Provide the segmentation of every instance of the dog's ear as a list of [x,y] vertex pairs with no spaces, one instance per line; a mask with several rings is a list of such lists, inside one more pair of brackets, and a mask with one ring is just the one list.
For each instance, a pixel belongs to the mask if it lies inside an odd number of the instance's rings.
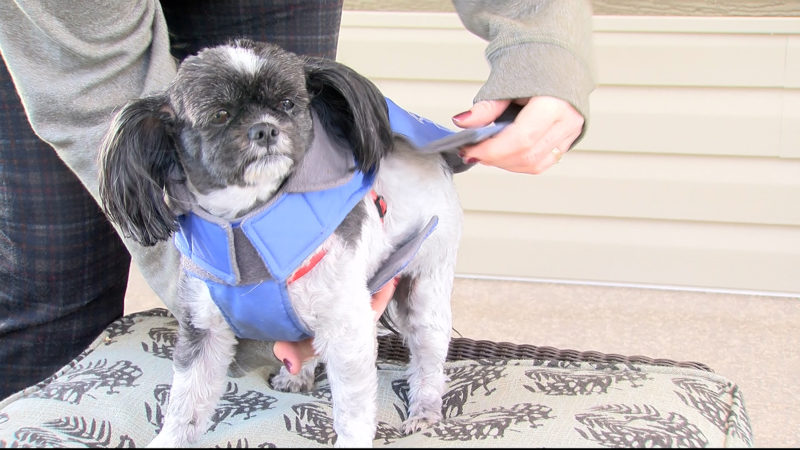
[[104,210],[111,220],[118,224],[124,233],[143,245],[150,246],[167,239],[177,229],[176,214],[164,200],[170,181],[180,169],[176,148],[174,114],[165,94],[131,101],[116,115],[101,147],[100,160],[100,182],[99,191]]
[[311,105],[328,132],[346,139],[353,148],[359,169],[365,172],[377,168],[384,155],[392,149],[393,142],[387,107],[384,97],[373,83],[350,68],[334,61],[322,58],[307,58],[305,67],[308,90],[312,98]]

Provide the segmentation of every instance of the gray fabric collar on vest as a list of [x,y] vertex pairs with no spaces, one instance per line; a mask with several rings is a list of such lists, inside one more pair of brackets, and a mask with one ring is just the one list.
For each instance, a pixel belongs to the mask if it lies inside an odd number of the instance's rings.
[[286,192],[305,192],[321,190],[338,186],[348,181],[356,169],[352,151],[336,140],[331,138],[321,124],[316,114],[312,114],[314,139],[306,153],[297,166],[294,172],[286,182],[282,189]]

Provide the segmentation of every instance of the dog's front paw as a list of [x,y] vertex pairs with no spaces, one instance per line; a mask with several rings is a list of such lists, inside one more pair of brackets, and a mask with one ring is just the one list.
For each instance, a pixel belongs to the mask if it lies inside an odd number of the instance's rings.
[[402,424],[402,429],[404,434],[410,434],[421,431],[428,428],[443,419],[441,413],[430,412],[425,414],[412,416],[405,420]]
[[373,443],[372,439],[363,438],[365,439],[346,438],[338,435],[334,444],[335,448],[373,448]]
[[307,392],[312,390],[315,381],[314,372],[314,364],[306,364],[297,375],[292,375],[285,367],[281,367],[279,373],[272,377],[270,381],[273,388],[280,391],[287,392]]
[[177,434],[169,433],[162,431],[145,447],[150,448],[179,448],[184,447],[187,443],[181,441]]
[[199,421],[195,419],[188,422],[179,423],[168,416],[162,429],[156,437],[146,446],[150,448],[182,448],[194,443],[203,435],[208,428],[208,421]]

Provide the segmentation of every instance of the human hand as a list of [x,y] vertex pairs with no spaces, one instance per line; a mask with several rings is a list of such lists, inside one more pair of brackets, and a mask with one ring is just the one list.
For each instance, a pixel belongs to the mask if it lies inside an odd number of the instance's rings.
[[[515,172],[539,174],[558,162],[563,155],[582,132],[584,118],[574,107],[567,102],[558,98],[545,96],[513,100],[523,106],[514,121],[494,137],[472,146],[464,147],[460,154],[466,163],[478,163],[494,166]],[[474,104],[471,109],[453,117],[453,123],[462,128],[473,128],[488,125],[500,116],[510,104],[512,100],[484,100]]]
[[[316,356],[313,346],[313,337],[297,342],[278,341],[273,344],[273,353],[284,365],[291,374],[296,375],[300,372],[303,363]],[[398,280],[395,278],[378,291],[372,297],[371,307],[375,313],[374,320],[377,321],[383,313],[392,297]]]

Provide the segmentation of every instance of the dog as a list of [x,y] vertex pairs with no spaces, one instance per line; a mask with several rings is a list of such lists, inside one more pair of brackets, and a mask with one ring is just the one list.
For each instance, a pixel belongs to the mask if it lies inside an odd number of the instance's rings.
[[[327,59],[295,55],[276,46],[242,39],[205,49],[181,62],[173,82],[162,92],[129,102],[115,115],[100,152],[100,195],[105,213],[125,234],[146,247],[173,238],[182,255],[176,314],[179,326],[173,357],[174,376],[163,426],[151,446],[185,446],[204,434],[225,386],[225,377],[240,337],[293,341],[312,335],[318,361],[324,363],[331,390],[334,427],[337,447],[371,447],[376,431],[376,325],[370,305],[371,292],[393,279],[398,283],[390,309],[394,326],[409,347],[409,404],[403,432],[412,433],[440,420],[446,379],[443,369],[452,330],[450,300],[463,215],[453,182],[453,168],[441,154],[423,154],[391,127],[385,98],[373,83],[345,65]],[[283,368],[270,380],[275,389],[297,391],[313,387],[315,363],[306,363],[297,376]],[[230,306],[214,298],[226,283],[244,284]],[[254,293],[275,294],[277,306],[244,305]],[[217,244],[204,242],[206,235],[221,235],[228,240]],[[257,230],[254,222],[268,222],[266,231]],[[279,248],[285,245],[305,250],[298,253]],[[287,321],[288,329],[270,335],[270,329],[277,330]],[[277,203],[294,205],[275,212]],[[305,225],[311,215],[320,224]],[[276,222],[260,218],[276,214]]]

